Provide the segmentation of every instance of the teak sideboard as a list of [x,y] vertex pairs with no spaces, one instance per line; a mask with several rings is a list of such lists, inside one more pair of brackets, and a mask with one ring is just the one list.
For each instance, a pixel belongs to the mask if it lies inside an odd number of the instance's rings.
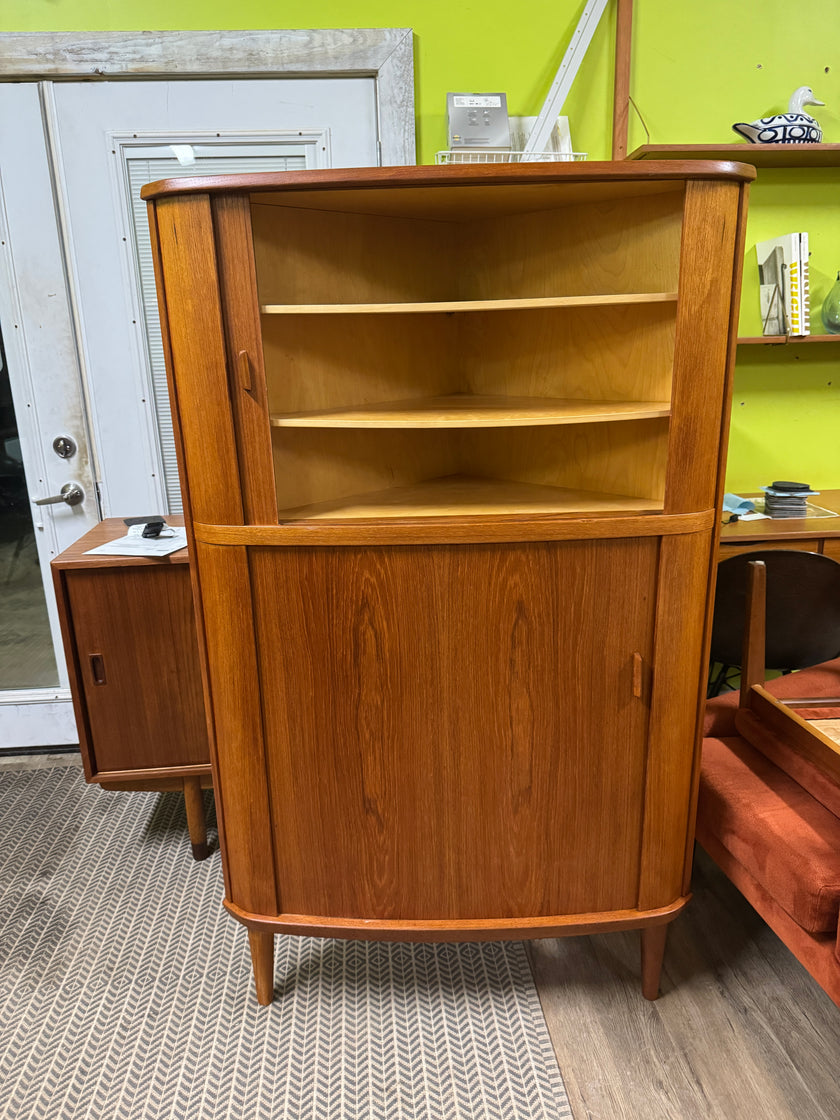
[[143,189],[149,205],[213,737],[211,746],[228,908],[249,930],[258,1000],[272,1000],[274,933],[422,940],[541,937],[629,928],[642,929],[642,992],[655,999],[667,925],[688,901],[697,751],[747,193],[754,170],[736,163],[546,164],[301,172],[162,181]]
[[[204,860],[208,853],[202,789],[211,786],[207,728],[187,552],[186,548],[164,557],[101,555],[88,550],[122,538],[128,529],[121,518],[107,518],[55,558],[51,565],[81,751],[86,780],[109,790],[174,790],[183,792],[193,857]],[[176,525],[183,522],[177,515],[166,519]]]

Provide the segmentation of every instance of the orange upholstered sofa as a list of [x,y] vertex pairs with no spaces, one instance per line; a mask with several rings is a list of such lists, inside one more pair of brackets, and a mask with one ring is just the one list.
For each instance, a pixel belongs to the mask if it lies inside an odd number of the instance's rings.
[[839,659],[750,689],[742,706],[737,692],[707,701],[698,807],[697,840],[833,1000],[840,1006],[840,787],[840,753],[836,767],[829,748],[801,720],[840,718],[840,707],[790,710],[773,699],[840,697],[840,663]]

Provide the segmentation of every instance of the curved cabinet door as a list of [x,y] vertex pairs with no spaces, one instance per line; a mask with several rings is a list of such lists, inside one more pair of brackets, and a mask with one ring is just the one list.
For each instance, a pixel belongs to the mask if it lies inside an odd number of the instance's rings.
[[585,913],[637,906],[648,724],[648,668],[652,649],[659,542],[658,538],[554,543],[415,547],[249,549],[278,897],[285,913],[357,918],[470,920]]

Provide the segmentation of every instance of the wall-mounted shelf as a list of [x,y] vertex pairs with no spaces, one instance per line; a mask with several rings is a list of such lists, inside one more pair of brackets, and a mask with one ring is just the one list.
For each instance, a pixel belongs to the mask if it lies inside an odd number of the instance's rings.
[[840,166],[840,143],[824,144],[753,144],[737,143],[713,145],[702,144],[688,145],[642,145],[627,156],[628,160],[676,159],[681,160],[734,160],[760,167],[831,167]]
[[800,336],[774,335],[772,336],[747,336],[738,338],[738,345],[782,345],[791,344],[795,345],[809,343],[825,343],[840,342],[840,335],[814,335]]

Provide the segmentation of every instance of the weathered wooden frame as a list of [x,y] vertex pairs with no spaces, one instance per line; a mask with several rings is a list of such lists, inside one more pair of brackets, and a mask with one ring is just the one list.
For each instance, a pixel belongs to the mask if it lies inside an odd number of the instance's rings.
[[0,36],[0,81],[120,80],[255,77],[374,77],[376,88],[381,164],[390,166],[416,164],[413,67],[413,37],[411,28],[378,28],[370,29],[286,30],[115,31],[70,33],[13,32]]

